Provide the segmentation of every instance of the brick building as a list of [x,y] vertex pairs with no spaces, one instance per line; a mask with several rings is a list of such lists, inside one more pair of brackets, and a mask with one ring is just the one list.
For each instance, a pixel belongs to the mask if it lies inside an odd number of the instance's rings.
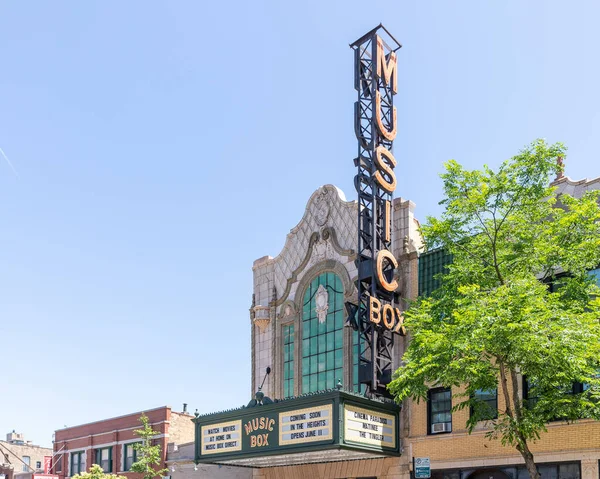
[[[406,416],[404,447],[409,465],[413,457],[430,457],[433,479],[525,479],[529,477],[520,454],[512,447],[503,447],[499,440],[491,441],[484,437],[490,427],[481,421],[471,435],[467,433],[466,423],[470,413],[468,408],[451,413],[452,396],[460,392],[460,388],[445,389],[434,388],[429,391],[428,401],[417,404],[407,400],[404,405]],[[581,420],[571,424],[558,421],[547,425],[547,432],[542,433],[540,440],[533,442],[530,446],[543,479],[598,479],[600,475],[600,422],[591,420]],[[419,294],[428,294],[438,286],[438,282],[434,277],[452,260],[441,250],[435,250],[421,255],[419,259]],[[556,187],[556,195],[567,194],[579,199],[585,191],[600,189],[600,178],[589,180],[574,181],[567,177],[561,177],[552,184]],[[483,399],[494,410],[503,410],[505,406],[503,395],[490,390]],[[526,384],[521,380],[522,387],[518,393],[521,398],[526,397]],[[589,272],[600,281],[600,269]]]
[[[253,324],[252,337],[253,391],[261,385],[267,365],[273,368],[262,389],[271,397],[280,398],[308,393],[332,387],[332,380],[341,379],[346,388],[357,391],[352,331],[348,327],[341,330],[339,344],[335,342],[338,295],[346,300],[354,295],[353,284],[356,274],[353,251],[356,234],[356,204],[345,200],[337,188],[328,185],[317,190],[308,202],[304,217],[289,233],[283,250],[276,258],[264,257],[254,262],[254,296],[251,314]],[[484,437],[489,428],[482,422],[471,435],[467,433],[468,408],[451,414],[452,396],[460,390],[445,391],[433,388],[427,401],[417,404],[407,400],[403,405],[400,428],[401,456],[384,458],[261,468],[254,471],[254,478],[267,479],[285,477],[353,478],[368,477],[409,479],[413,477],[413,458],[430,457],[433,479],[529,479],[522,458],[514,448],[505,447]],[[571,424],[560,422],[548,424],[548,432],[531,446],[543,479],[600,479],[600,421],[582,420]],[[421,243],[412,203],[398,199],[394,201],[394,252],[399,262],[399,281],[405,298],[410,299],[437,288],[435,276],[451,260],[440,250],[420,255]],[[600,188],[600,178],[576,181],[562,176],[554,182],[558,194],[568,194],[578,198],[586,191]],[[318,340],[321,333],[330,334],[329,330],[321,331],[311,323],[318,315],[315,296],[321,284],[328,290],[325,324],[335,326],[332,342]],[[502,397],[490,396],[486,400],[496,408],[504,408]],[[399,361],[406,338],[396,342],[395,356]],[[317,355],[313,355],[310,340],[316,335]],[[335,361],[338,346],[342,357],[339,365]],[[333,368],[329,364],[329,349],[333,350]],[[600,280],[600,269],[589,272]],[[325,355],[320,353],[321,341],[325,348]]]
[[192,442],[178,444],[170,443],[167,458],[167,465],[171,479],[252,479],[253,469],[246,467],[224,466],[204,464],[194,465],[195,443]]
[[34,473],[44,473],[44,457],[52,457],[52,449],[32,444],[24,438],[23,434],[17,433],[14,430],[6,435],[6,441],[0,441],[0,475],[4,474],[6,479],[31,479]]
[[[123,475],[132,479],[137,479],[142,475],[130,472],[131,466],[136,460],[136,454],[132,445],[140,441],[133,431],[140,428],[140,418],[142,411],[135,413],[62,429],[55,431],[54,454],[52,473],[63,479],[88,470],[92,464],[100,464],[106,472]],[[168,405],[154,409],[144,411],[153,429],[159,433],[153,441],[161,446],[162,461],[160,467],[166,467],[167,446],[169,442],[178,443],[193,441],[194,431],[191,416],[186,412],[174,412]]]

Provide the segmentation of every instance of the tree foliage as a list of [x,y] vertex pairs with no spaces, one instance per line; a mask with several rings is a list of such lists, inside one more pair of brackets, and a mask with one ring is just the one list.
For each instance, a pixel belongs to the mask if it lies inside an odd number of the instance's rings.
[[[442,247],[454,257],[439,287],[430,297],[418,299],[406,313],[405,324],[412,337],[400,367],[389,387],[397,400],[426,398],[428,389],[433,386],[453,387],[462,392],[453,398],[454,409],[475,408],[467,424],[470,433],[487,412],[474,396],[475,391],[498,389],[499,403],[504,403],[496,419],[489,422],[488,438],[516,448],[524,458],[531,478],[539,478],[529,443],[538,439],[549,421],[561,419],[570,421],[585,417],[600,418],[600,307],[599,290],[587,272],[600,264],[600,211],[597,191],[576,199],[566,195],[556,196],[549,179],[561,169],[558,159],[566,154],[562,144],[549,145],[538,140],[496,169],[466,170],[454,160],[447,162],[443,174],[444,198],[441,202],[445,209],[440,218],[428,218],[422,232],[428,248]],[[524,402],[519,392],[522,375],[526,377],[531,387],[529,393],[537,401]],[[587,388],[582,392],[574,392],[573,383],[583,383]]]
[[132,472],[142,473],[144,479],[152,479],[156,477],[166,475],[169,469],[158,469],[162,461],[161,448],[160,444],[153,444],[153,438],[160,432],[153,430],[146,415],[143,413],[139,420],[142,424],[142,428],[134,431],[135,434],[141,438],[141,442],[134,444],[137,458],[136,462],[132,464],[131,469]]
[[116,474],[105,473],[100,465],[94,464],[90,467],[89,472],[83,472],[79,474],[74,475],[71,479],[127,479],[123,476],[115,475]]

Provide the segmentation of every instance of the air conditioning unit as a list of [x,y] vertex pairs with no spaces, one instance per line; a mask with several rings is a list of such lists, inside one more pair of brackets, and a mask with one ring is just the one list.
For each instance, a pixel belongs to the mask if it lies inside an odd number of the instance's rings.
[[447,432],[451,432],[452,430],[452,424],[450,423],[436,423],[431,425],[431,433],[433,434]]

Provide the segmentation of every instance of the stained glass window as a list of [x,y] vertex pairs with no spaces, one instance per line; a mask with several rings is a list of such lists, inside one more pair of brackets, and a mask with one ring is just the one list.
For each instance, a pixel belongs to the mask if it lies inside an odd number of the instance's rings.
[[359,359],[360,337],[358,331],[352,331],[352,355],[353,361],[352,378],[353,388],[354,392],[364,393],[365,387],[364,385],[359,385],[359,379],[358,375],[359,365]]
[[344,361],[343,339],[344,311],[343,286],[339,277],[333,273],[329,272],[320,275],[311,282],[304,295],[303,301],[302,322],[302,393],[314,392],[335,387],[338,379],[344,381],[343,369]]
[[283,345],[283,396],[286,398],[294,395],[294,324],[282,325]]

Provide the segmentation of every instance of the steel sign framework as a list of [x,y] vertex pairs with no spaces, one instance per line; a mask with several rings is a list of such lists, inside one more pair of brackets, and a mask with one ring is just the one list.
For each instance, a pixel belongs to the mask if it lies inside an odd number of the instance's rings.
[[394,274],[398,264],[392,253],[392,201],[396,183],[394,169],[396,161],[392,153],[393,142],[397,131],[396,109],[394,105],[394,96],[397,91],[397,68],[396,51],[402,47],[383,26],[379,25],[350,45],[354,52],[354,86],[358,93],[358,99],[355,105],[355,132],[358,142],[358,156],[354,161],[358,171],[355,177],[355,185],[358,195],[358,238],[357,259],[358,277],[357,282],[358,304],[347,303],[349,325],[359,332],[359,382],[366,386],[366,395],[388,396],[386,385],[391,381],[394,337],[395,333],[405,335],[402,315],[396,305],[398,284]]

